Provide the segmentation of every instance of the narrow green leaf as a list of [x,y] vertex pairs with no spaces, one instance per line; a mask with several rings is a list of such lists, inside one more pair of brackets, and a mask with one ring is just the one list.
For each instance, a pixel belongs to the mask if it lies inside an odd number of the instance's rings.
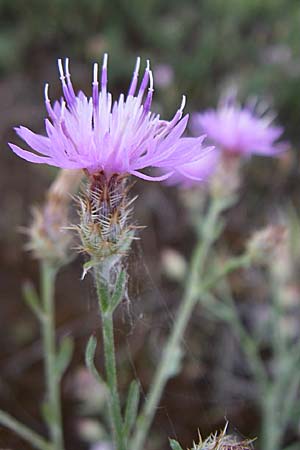
[[92,335],[89,339],[86,349],[85,356],[85,362],[87,367],[92,374],[99,383],[103,384],[104,382],[98,371],[95,366],[94,361],[97,344],[97,342],[96,337]]
[[140,390],[139,383],[135,380],[133,380],[130,385],[127,399],[125,412],[124,423],[124,433],[126,437],[129,437],[129,435],[136,420],[138,409],[140,394]]
[[109,308],[109,306],[110,300],[109,291],[108,287],[106,283],[101,281],[97,281],[97,293],[102,313],[106,313]]
[[124,290],[126,278],[126,273],[123,269],[119,274],[116,283],[115,288],[110,301],[109,306],[110,311],[113,312],[118,306],[122,300],[124,295]]
[[35,288],[31,282],[27,281],[28,282],[23,283],[22,290],[24,299],[27,305],[37,317],[38,317],[41,321],[43,316],[43,312],[41,307],[40,300],[37,293]]
[[177,441],[173,439],[169,439],[169,442],[172,450],[183,450],[181,446]]
[[69,365],[73,354],[74,346],[74,342],[72,338],[73,337],[67,336],[62,339],[58,353],[56,359],[56,372],[58,377],[61,378],[65,371]]

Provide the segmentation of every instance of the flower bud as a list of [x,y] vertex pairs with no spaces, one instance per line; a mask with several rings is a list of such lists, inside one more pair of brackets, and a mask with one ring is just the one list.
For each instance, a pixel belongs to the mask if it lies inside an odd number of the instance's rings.
[[194,443],[192,450],[253,450],[252,444],[253,440],[241,440],[235,435],[226,434],[227,428],[227,423],[225,427],[220,433],[214,432],[210,436],[203,441],[199,434],[199,444]]
[[99,268],[103,278],[108,281],[110,276],[110,271],[120,263],[124,255],[126,255],[134,238],[134,227],[128,223],[132,210],[131,206],[135,198],[131,199],[128,198],[128,192],[130,188],[127,177],[117,174],[107,177],[105,173],[101,171],[89,177],[89,184],[84,194],[79,197],[80,207],[80,223],[77,228],[81,239],[81,250],[90,256],[90,260],[85,266],[85,272],[96,265]]
[[65,264],[70,258],[70,248],[72,237],[70,232],[67,228],[68,224],[68,218],[69,206],[71,199],[71,194],[77,190],[82,175],[82,171],[76,170],[61,170],[53,183],[49,188],[44,205],[33,209],[33,220],[30,227],[26,231],[29,236],[29,242],[26,247],[32,251],[35,257],[42,260],[47,260],[53,264],[59,266]]
[[179,282],[183,280],[186,274],[187,264],[183,256],[178,252],[169,248],[163,250],[161,257],[162,267],[163,271],[170,280],[178,281]]
[[98,421],[94,419],[83,418],[78,421],[77,426],[78,431],[80,438],[90,443],[94,443],[103,439],[105,435],[105,431],[101,425]]

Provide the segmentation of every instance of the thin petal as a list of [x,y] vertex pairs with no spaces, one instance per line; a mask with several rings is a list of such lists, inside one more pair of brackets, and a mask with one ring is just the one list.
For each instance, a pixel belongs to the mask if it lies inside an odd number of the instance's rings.
[[22,158],[30,162],[41,164],[45,163],[47,164],[54,165],[51,158],[43,156],[40,156],[30,152],[22,149],[16,145],[11,143],[8,144],[15,154],[16,154]]

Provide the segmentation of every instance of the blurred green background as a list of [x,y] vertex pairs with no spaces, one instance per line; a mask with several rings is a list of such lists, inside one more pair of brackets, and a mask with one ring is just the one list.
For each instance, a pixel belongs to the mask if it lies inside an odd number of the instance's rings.
[[[104,51],[109,53],[109,89],[116,95],[127,88],[137,56],[151,59],[155,85],[154,109],[170,117],[180,103],[182,93],[188,96],[186,111],[191,112],[215,105],[224,91],[231,87],[238,88],[241,100],[253,95],[263,98],[278,112],[278,121],[286,128],[285,136],[294,149],[280,165],[273,161],[255,160],[247,170],[242,200],[229,218],[228,242],[235,248],[240,248],[243,238],[255,227],[266,221],[261,211],[271,213],[278,203],[298,202],[299,190],[298,148],[300,140],[300,0],[71,0],[0,0],[0,124],[1,142],[0,189],[1,310],[0,321],[0,404],[26,423],[44,433],[37,406],[43,395],[42,368],[37,324],[21,301],[20,285],[26,278],[37,280],[37,266],[22,249],[25,239],[18,231],[18,226],[29,224],[30,205],[43,201],[45,191],[56,172],[52,169],[30,165],[11,154],[5,142],[15,139],[12,127],[21,124],[42,132],[45,114],[42,95],[44,83],[50,81],[50,98],[60,95],[56,64],[57,57],[70,57],[74,85],[89,92],[92,74],[92,62],[101,61]],[[131,313],[120,315],[119,334],[120,360],[123,365],[122,387],[126,387],[131,374],[137,371],[146,392],[152,369],[159,355],[157,346],[168,331],[170,316],[180,298],[180,286],[165,279],[157,260],[166,247],[175,248],[188,257],[193,244],[188,218],[183,214],[177,191],[149,183],[139,183],[136,189],[141,198],[137,205],[136,220],[147,227],[130,261],[130,269],[136,280],[131,285]],[[219,385],[220,367],[228,372],[229,381],[236,363],[237,346],[230,341],[231,349],[223,368],[221,345],[228,332],[211,324],[196,314],[187,334],[188,346],[185,371],[168,385],[151,438],[149,449],[168,448],[167,435],[177,436],[184,446],[190,445],[199,426],[204,435],[223,425],[225,415],[237,430],[249,437],[258,434],[259,421],[253,399],[242,383],[234,390]],[[64,384],[64,395],[67,448],[86,449],[90,446],[80,431],[80,404],[73,381],[82,363],[87,336],[99,326],[92,284],[79,282],[82,261],[74,261],[60,276],[57,293],[59,334],[71,333],[75,336],[77,352]],[[0,429],[0,447],[16,450],[28,448],[9,432]],[[90,414],[95,420],[101,413],[97,411]],[[74,293],[74,280],[78,282]]]

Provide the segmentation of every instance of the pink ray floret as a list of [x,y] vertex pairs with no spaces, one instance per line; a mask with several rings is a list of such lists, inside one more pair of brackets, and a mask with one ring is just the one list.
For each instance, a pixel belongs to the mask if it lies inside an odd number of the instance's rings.
[[272,124],[274,117],[269,116],[264,110],[260,115],[254,105],[249,104],[243,107],[236,102],[235,99],[228,99],[215,110],[210,109],[202,113],[195,113],[193,119],[193,128],[197,133],[201,132],[205,133],[212,143],[216,145],[220,150],[232,154],[248,156],[252,154],[271,156],[276,155],[287,148],[287,144],[282,142],[278,142],[283,133],[283,128]]
[[[19,156],[28,161],[35,163],[43,163],[66,169],[85,169],[91,174],[103,170],[108,176],[114,173],[134,175],[143,179],[160,181],[169,177],[180,170],[189,178],[194,176],[185,164],[194,164],[201,165],[202,156],[207,153],[207,148],[202,147],[203,138],[182,138],[188,122],[188,115],[183,116],[185,101],[184,96],[180,107],[170,121],[161,120],[159,115],[152,113],[150,109],[154,90],[152,72],[148,60],[140,85],[138,81],[140,64],[140,58],[137,59],[131,83],[127,95],[121,94],[117,101],[113,101],[112,96],[107,89],[107,53],[103,59],[101,77],[98,81],[98,63],[94,64],[92,94],[89,98],[83,92],[75,93],[71,80],[68,60],[66,58],[64,68],[61,60],[57,61],[62,85],[63,97],[52,105],[48,93],[48,83],[45,87],[45,103],[49,118],[45,119],[46,136],[39,135],[22,126],[15,129],[17,134],[31,147],[32,151],[25,150],[14,144],[10,144],[11,149]],[[148,175],[141,171],[148,168],[160,169],[160,174]]]

